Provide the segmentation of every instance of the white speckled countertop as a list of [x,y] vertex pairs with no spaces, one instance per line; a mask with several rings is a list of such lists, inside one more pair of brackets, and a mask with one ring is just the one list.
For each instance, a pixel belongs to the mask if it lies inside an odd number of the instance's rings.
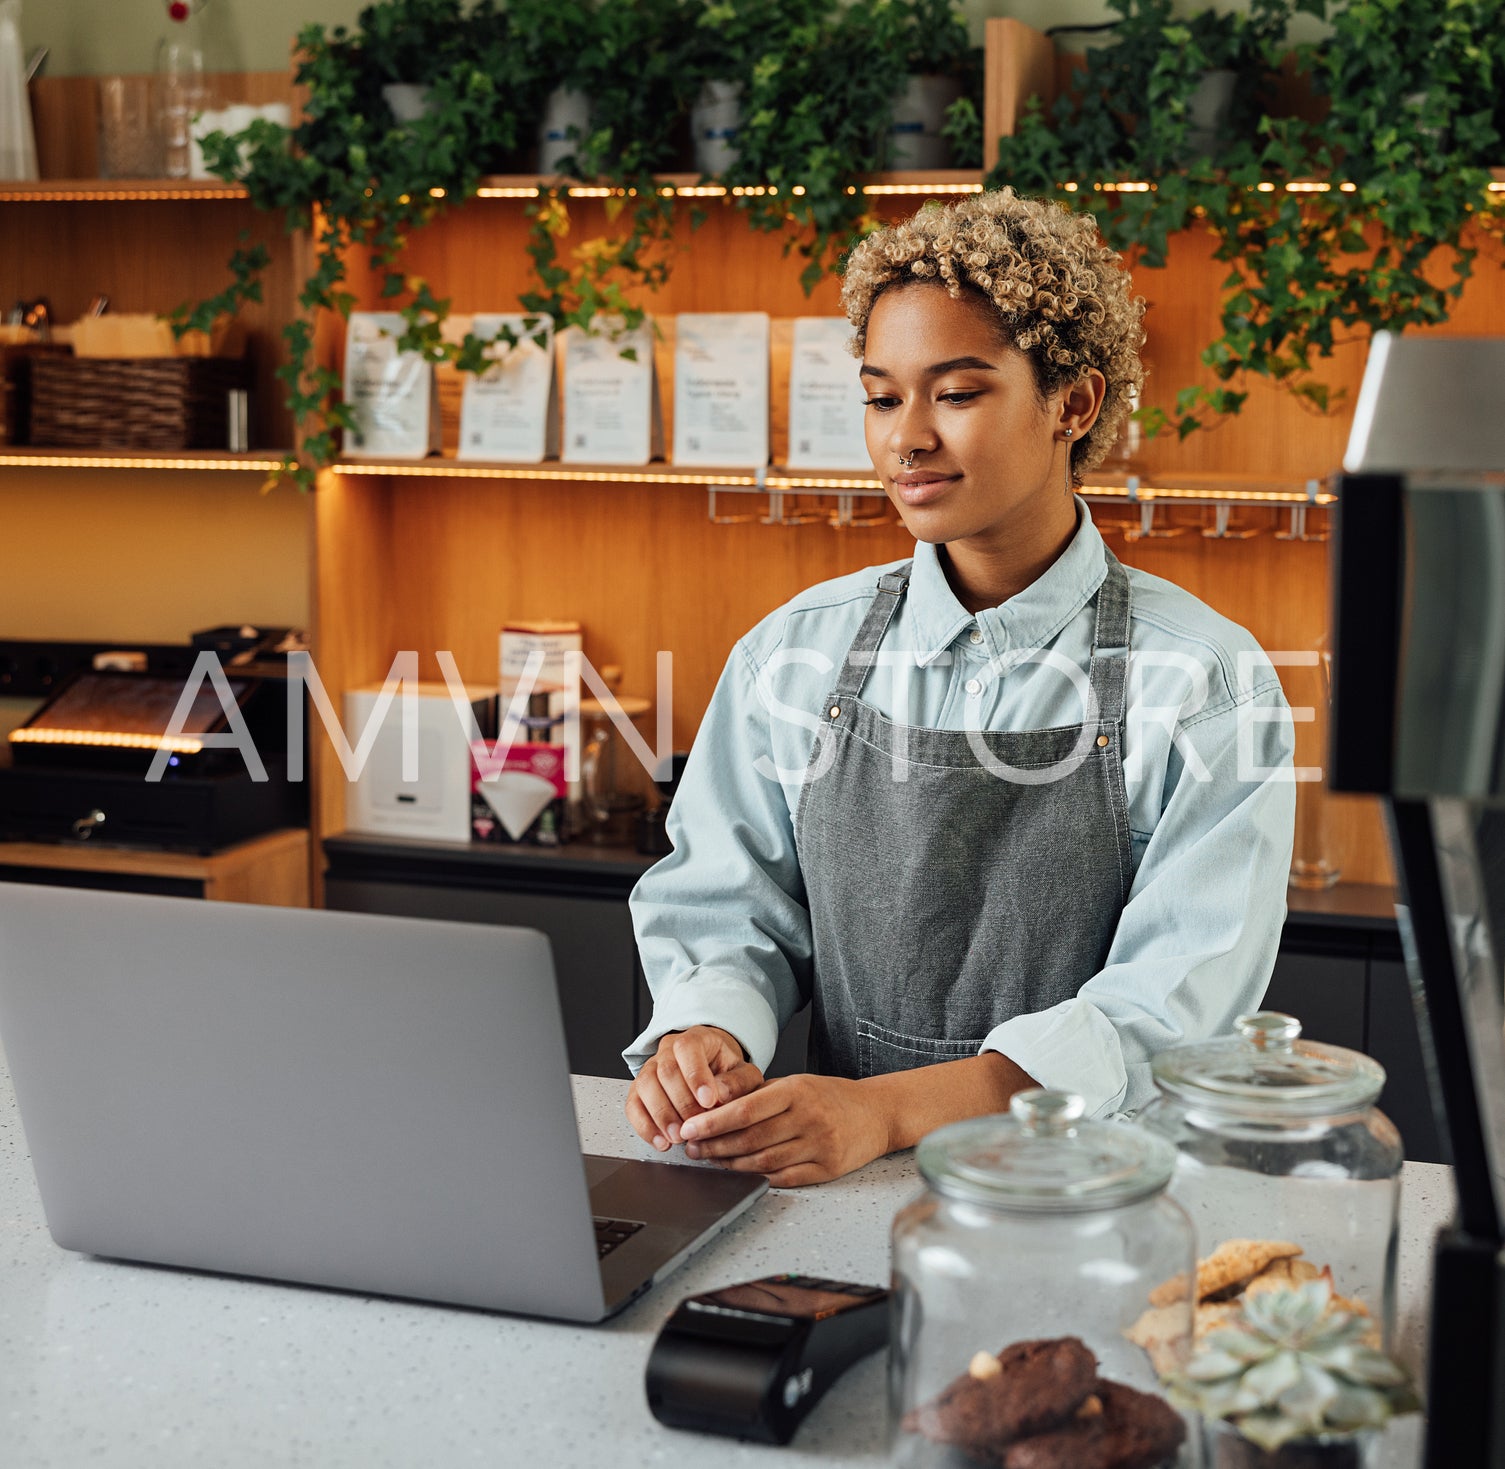
[[[883,1284],[888,1275],[888,1230],[894,1212],[917,1186],[911,1155],[896,1155],[831,1185],[769,1194],[675,1276],[605,1326],[589,1328],[98,1260],[56,1248],[46,1230],[7,1072],[0,1068],[0,1463],[7,1469],[261,1469],[294,1465],[333,1469],[448,1469],[452,1466],[671,1466],[882,1463],[885,1426],[882,1354],[864,1360],[830,1391],[787,1449],[744,1445],[663,1429],[647,1413],[642,1374],[653,1336],[682,1294],[786,1268]],[[1400,1287],[1402,1354],[1415,1361],[1421,1351],[1431,1238],[1453,1209],[1449,1169],[1415,1163],[1404,1174]],[[631,1133],[621,1113],[626,1081],[576,1078],[576,1101],[585,1148],[610,1155],[653,1156]],[[1394,1427],[1381,1444],[1383,1469],[1410,1469],[1419,1463],[1419,1423],[1413,1418]]]

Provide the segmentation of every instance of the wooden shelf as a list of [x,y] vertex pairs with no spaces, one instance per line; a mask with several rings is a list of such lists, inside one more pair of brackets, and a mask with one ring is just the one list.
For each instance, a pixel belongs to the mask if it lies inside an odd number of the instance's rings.
[[87,843],[0,842],[0,877],[8,868],[160,878],[201,883],[204,899],[301,907],[309,906],[309,831],[300,828],[280,830],[250,839],[208,855]]
[[[102,179],[78,178],[0,183],[0,202],[98,202],[164,200],[244,200],[249,196],[244,186],[215,179]],[[980,193],[983,187],[981,170],[942,170],[879,173],[861,180],[862,193],[873,196],[910,195],[918,196]],[[541,175],[490,175],[483,178],[477,195],[483,199],[534,198],[539,188],[560,187],[571,197],[602,197],[622,191],[605,186]],[[692,172],[655,175],[659,188],[684,197],[734,197],[744,191],[705,181]]]
[[1396,905],[1403,900],[1398,888],[1389,884],[1339,882],[1329,889],[1313,890],[1290,886],[1287,891],[1288,923],[1318,920],[1335,925],[1393,930],[1396,923]]
[[[42,202],[203,201],[247,200],[246,187],[216,179],[102,179],[80,178],[0,183],[0,203]],[[984,175],[982,170],[935,169],[866,175],[857,186],[866,196],[944,196],[982,193]],[[559,187],[571,198],[606,197],[623,191],[611,187],[555,177],[523,174],[484,176],[477,192],[481,199],[525,199],[535,197],[540,188]],[[707,181],[692,172],[655,175],[659,187],[680,197],[733,198],[747,191]],[[1154,189],[1153,182],[1113,181],[1091,183],[1090,189],[1100,192],[1132,192]],[[1321,180],[1297,179],[1279,186],[1293,193],[1322,192],[1331,186]],[[1505,193],[1505,168],[1494,168],[1488,189],[1491,194]],[[1277,187],[1267,180],[1258,187]]]
[[9,446],[0,449],[0,468],[11,467],[119,470],[207,470],[269,473],[280,469],[285,459],[282,451],[264,450],[241,453],[207,450],[161,451],[133,450],[88,450],[53,448],[42,446]]

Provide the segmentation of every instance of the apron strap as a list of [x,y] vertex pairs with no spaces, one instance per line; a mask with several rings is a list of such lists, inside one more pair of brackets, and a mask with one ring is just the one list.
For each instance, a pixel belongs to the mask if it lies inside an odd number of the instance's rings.
[[896,570],[881,577],[875,594],[856,635],[847,651],[834,692],[843,697],[857,697],[873,664],[874,657],[907,588],[912,562],[908,562]]
[[1124,567],[1111,550],[1105,546],[1106,575],[1097,595],[1096,616],[1089,680],[1097,701],[1099,725],[1106,727],[1120,725],[1124,716],[1131,608],[1130,588]]

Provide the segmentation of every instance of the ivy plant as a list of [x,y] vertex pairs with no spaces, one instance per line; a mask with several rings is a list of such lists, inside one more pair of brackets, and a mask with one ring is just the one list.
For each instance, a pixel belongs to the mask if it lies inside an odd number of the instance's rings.
[[664,284],[675,255],[675,197],[658,186],[657,175],[672,170],[677,158],[678,132],[711,63],[696,26],[697,8],[683,0],[608,0],[595,6],[572,0],[510,0],[512,26],[527,36],[525,55],[533,72],[584,94],[590,101],[590,126],[562,167],[579,180],[611,191],[604,199],[607,230],[568,247],[572,224],[567,190],[544,188],[532,206],[528,249],[537,286],[522,296],[523,308],[550,316],[558,327],[589,327],[601,315],[634,329],[646,314],[637,297]]
[[[320,310],[347,316],[356,302],[347,282],[347,254],[363,250],[381,283],[381,297],[403,310],[415,340],[431,335],[434,302],[424,283],[407,278],[399,268],[407,237],[449,205],[474,193],[482,177],[516,149],[519,118],[500,89],[509,42],[505,17],[490,0],[474,5],[470,48],[455,48],[428,70],[429,108],[418,120],[399,124],[381,96],[399,55],[387,32],[389,8],[446,27],[458,23],[459,0],[391,0],[362,10],[354,31],[307,26],[298,37],[294,79],[307,90],[302,119],[292,130],[260,119],[236,135],[211,134],[203,144],[210,172],[243,181],[258,208],[284,211],[289,230],[309,230],[314,243],[314,267],[298,292],[299,315],[282,329],[288,358],[278,369],[295,422],[305,431],[298,451],[283,471],[305,489],[336,454],[338,432],[351,426],[349,410],[338,401],[339,377],[315,360],[314,321]],[[260,298],[258,275],[266,256],[241,247],[232,261],[232,282],[220,295],[174,313],[177,331],[204,326],[246,301]],[[484,345],[405,340],[403,344],[477,360]]]
[[904,32],[906,12],[903,0],[871,0],[840,9],[833,0],[811,0],[782,38],[782,45],[759,56],[744,94],[744,116],[737,135],[737,161],[724,181],[739,191],[738,202],[754,229],[788,233],[785,248],[804,258],[800,280],[807,294],[876,221],[869,214],[857,179],[880,168],[883,133],[891,116],[895,84],[903,72],[895,42]]
[[[1216,382],[1181,388],[1172,406],[1140,410],[1149,433],[1174,428],[1182,437],[1243,408],[1250,374],[1278,384],[1316,413],[1337,410],[1343,395],[1322,378],[1321,362],[1358,333],[1442,322],[1464,288],[1479,249],[1473,226],[1499,232],[1500,211],[1489,206],[1487,165],[1505,161],[1498,96],[1505,73],[1505,7],[1500,0],[1350,0],[1255,0],[1247,16],[1173,16],[1166,0],[1109,0],[1120,17],[1116,42],[1089,55],[1076,95],[1027,112],[1016,136],[1000,140],[1000,159],[988,183],[1048,195],[1095,214],[1109,243],[1148,265],[1164,265],[1170,235],[1200,221],[1213,233],[1216,258],[1225,263],[1218,334],[1201,355]],[[1329,37],[1295,49],[1324,113],[1320,121],[1272,115],[1269,99],[1290,16],[1300,10],[1331,22]],[[1206,69],[1232,63],[1245,75],[1228,133],[1211,157],[1190,157],[1188,104]],[[1133,192],[1095,186],[1129,182],[1142,186]]]

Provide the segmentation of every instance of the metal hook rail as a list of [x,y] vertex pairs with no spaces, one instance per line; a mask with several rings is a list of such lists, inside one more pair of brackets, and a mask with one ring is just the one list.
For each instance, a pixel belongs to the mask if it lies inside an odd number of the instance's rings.
[[[887,511],[888,496],[876,482],[848,481],[813,477],[807,481],[787,473],[771,475],[761,466],[750,485],[707,484],[708,510],[711,523],[726,525],[752,522],[789,527],[822,522],[834,529],[866,528],[895,523],[895,517]],[[768,495],[766,514],[724,514],[718,510],[718,495],[723,493]],[[799,502],[806,496],[828,497],[834,494],[836,508],[804,506]],[[857,514],[857,502],[866,499],[882,501],[885,508],[876,514]]]
[[[880,481],[856,472],[792,470],[782,465],[720,471],[665,464],[593,466],[557,461],[528,464],[434,458],[381,461],[342,460],[331,468],[341,477],[483,478],[549,482],[645,484],[700,488],[706,492],[711,523],[795,526],[823,522],[834,529],[873,527],[896,523]],[[1124,532],[1132,539],[1158,539],[1184,534],[1189,527],[1169,525],[1160,513],[1165,506],[1214,507],[1214,524],[1204,532],[1209,538],[1235,540],[1252,533],[1232,520],[1235,509],[1289,511],[1289,527],[1275,534],[1281,541],[1318,541],[1328,538],[1324,521],[1313,526],[1310,511],[1330,509],[1338,498],[1317,477],[1303,481],[1208,472],[1179,475],[1155,473],[1152,484],[1141,474],[1127,475],[1123,483],[1095,482],[1080,486],[1077,492],[1092,505],[1128,505],[1138,511],[1137,523]],[[744,513],[725,510],[720,499],[723,494],[754,494],[767,497],[766,509]],[[861,512],[859,501],[879,501],[877,512]],[[809,505],[810,498],[835,504]],[[12,458],[0,450],[0,465]]]

